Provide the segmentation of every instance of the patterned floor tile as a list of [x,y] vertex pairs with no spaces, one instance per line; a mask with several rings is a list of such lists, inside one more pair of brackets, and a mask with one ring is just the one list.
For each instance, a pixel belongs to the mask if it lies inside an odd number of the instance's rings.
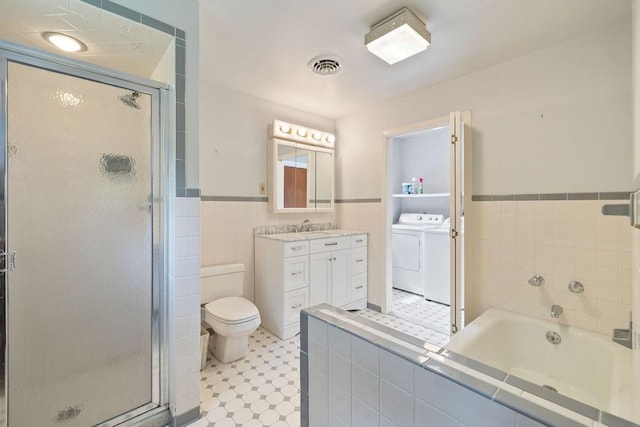
[[[200,389],[202,417],[189,427],[300,427],[299,344],[299,336],[283,341],[261,327],[249,337],[249,354],[243,359],[225,365],[209,355],[207,366],[201,373]],[[367,309],[358,312],[362,316],[439,346],[446,344],[449,340],[449,307],[427,301],[417,295],[394,289],[393,294],[393,313],[386,315]]]

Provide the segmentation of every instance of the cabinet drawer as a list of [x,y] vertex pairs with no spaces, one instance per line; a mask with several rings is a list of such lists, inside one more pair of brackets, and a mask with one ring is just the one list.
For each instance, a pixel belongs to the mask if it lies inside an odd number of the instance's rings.
[[353,301],[368,297],[367,296],[367,273],[363,273],[352,276],[351,281],[351,291],[350,300]]
[[363,234],[361,235],[355,235],[351,236],[351,246],[352,248],[361,247],[366,247],[367,245],[367,234]]
[[350,249],[350,272],[353,276],[353,274],[367,273],[367,248],[365,247],[363,248]]
[[345,237],[341,237],[321,239],[311,240],[310,243],[310,253],[316,253],[346,249],[350,248],[350,240],[349,235]]
[[284,293],[284,305],[283,309],[284,313],[284,324],[286,325],[299,322],[299,314],[302,309],[308,307],[308,287]]
[[288,242],[284,244],[283,252],[285,258],[295,256],[305,255],[309,253],[309,241],[296,241],[294,242]]
[[309,259],[307,255],[303,256],[284,258],[284,272],[283,285],[284,291],[292,290],[308,286],[309,276]]

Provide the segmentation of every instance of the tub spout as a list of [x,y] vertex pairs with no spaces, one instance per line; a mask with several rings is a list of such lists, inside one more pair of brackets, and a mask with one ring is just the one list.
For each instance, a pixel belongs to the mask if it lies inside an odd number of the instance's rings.
[[634,348],[633,347],[633,338],[632,321],[630,321],[628,329],[614,329],[612,341],[616,343],[624,346],[630,349]]
[[551,315],[553,318],[557,318],[562,314],[563,310],[564,309],[560,306],[558,305],[552,305],[551,311]]

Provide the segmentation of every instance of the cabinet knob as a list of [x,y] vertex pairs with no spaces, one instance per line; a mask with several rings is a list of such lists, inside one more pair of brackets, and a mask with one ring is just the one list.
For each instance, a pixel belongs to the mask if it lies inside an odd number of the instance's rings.
[[298,272],[293,272],[292,271],[291,276],[298,276],[302,274],[302,272],[300,271],[296,271]]
[[356,286],[356,289],[360,289],[363,288],[363,285],[359,285],[361,286]]
[[297,305],[292,305],[291,308],[294,309],[300,308],[302,305],[303,304],[295,304]]
[[358,259],[357,258],[356,263],[360,263],[363,262],[363,259]]
[[356,243],[361,243],[364,241],[361,239],[356,239]]

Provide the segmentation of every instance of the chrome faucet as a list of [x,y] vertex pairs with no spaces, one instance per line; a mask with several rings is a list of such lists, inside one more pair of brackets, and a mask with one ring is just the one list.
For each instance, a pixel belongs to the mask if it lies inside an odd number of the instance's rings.
[[307,232],[310,231],[311,224],[310,223],[309,219],[305,219],[302,224],[301,227],[301,228],[303,232]]
[[612,341],[616,343],[624,346],[630,349],[634,348],[633,347],[633,336],[632,321],[629,321],[629,329],[614,329]]
[[563,310],[563,309],[561,306],[553,304],[551,308],[551,315],[553,318],[557,318],[562,314]]
[[535,275],[528,280],[528,284],[532,286],[538,287],[544,284],[545,280],[544,279],[541,275]]

